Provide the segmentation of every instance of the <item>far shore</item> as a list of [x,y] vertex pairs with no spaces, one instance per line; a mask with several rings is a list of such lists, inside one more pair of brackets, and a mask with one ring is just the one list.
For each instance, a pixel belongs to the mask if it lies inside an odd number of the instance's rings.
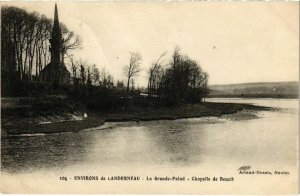
[[66,132],[77,132],[85,129],[97,127],[102,125],[106,122],[142,121],[165,120],[173,120],[187,118],[212,117],[219,117],[237,113],[241,111],[252,111],[243,114],[243,118],[236,118],[237,120],[253,118],[256,111],[263,111],[270,110],[273,108],[252,105],[248,104],[226,103],[216,103],[206,102],[208,103],[189,104],[173,107],[150,107],[146,108],[138,107],[127,108],[126,111],[121,109],[110,111],[100,112],[88,111],[88,117],[82,120],[73,120],[43,124],[25,122],[16,118],[13,122],[2,124],[1,136],[27,134],[44,134]]

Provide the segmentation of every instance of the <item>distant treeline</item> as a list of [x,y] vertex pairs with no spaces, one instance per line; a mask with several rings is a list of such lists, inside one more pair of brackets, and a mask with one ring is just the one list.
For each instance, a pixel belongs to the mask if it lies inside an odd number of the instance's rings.
[[298,98],[299,87],[299,83],[295,81],[293,82],[270,82],[248,83],[239,84],[215,85],[211,85],[210,88],[210,92],[209,97],[236,97],[241,98],[245,97],[250,98]]
[[120,81],[115,85],[104,86],[94,85],[90,82],[84,84],[80,83],[72,85],[69,91],[72,97],[75,97],[87,105],[88,108],[99,109],[124,108],[132,106],[173,106],[188,103],[198,103],[203,101],[208,94],[209,90],[207,85],[208,81],[208,74],[202,70],[198,63],[187,56],[180,54],[180,49],[176,47],[170,61],[166,64],[162,64],[161,57],[149,67],[148,74],[148,87],[141,96],[142,90],[132,88],[128,92],[128,85],[127,87]]
[[299,95],[297,94],[211,94],[207,97],[212,98],[274,98],[291,99],[295,99],[299,98]]

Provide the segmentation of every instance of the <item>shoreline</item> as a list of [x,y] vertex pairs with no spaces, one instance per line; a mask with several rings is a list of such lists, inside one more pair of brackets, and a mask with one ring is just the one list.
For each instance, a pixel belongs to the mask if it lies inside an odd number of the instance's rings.
[[145,108],[135,107],[127,108],[126,111],[121,109],[110,111],[101,112],[97,111],[88,111],[88,118],[81,120],[71,120],[59,122],[55,122],[44,124],[35,124],[27,122],[26,123],[16,120],[16,122],[11,122],[6,124],[2,124],[1,131],[1,135],[2,137],[26,134],[46,134],[66,132],[78,132],[85,129],[94,128],[102,125],[106,122],[124,122],[131,121],[135,122],[144,121],[167,120],[173,120],[190,118],[213,117],[220,117],[222,116],[227,117],[233,114],[237,114],[242,111],[248,111],[244,113],[242,118],[237,117],[240,115],[233,115],[233,120],[243,120],[256,118],[255,112],[260,111],[268,111],[273,109],[269,107],[257,106],[249,104],[225,103],[219,103],[207,102],[200,104],[187,104],[170,108],[166,107]]

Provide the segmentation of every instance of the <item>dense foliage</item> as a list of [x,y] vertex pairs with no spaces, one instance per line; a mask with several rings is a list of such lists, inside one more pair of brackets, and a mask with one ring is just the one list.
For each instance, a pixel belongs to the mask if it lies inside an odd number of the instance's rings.
[[159,61],[152,66],[149,71],[150,75],[148,85],[149,96],[155,97],[165,104],[168,105],[177,105],[183,103],[194,103],[202,101],[207,95],[209,91],[207,86],[208,80],[208,74],[202,70],[200,66],[197,62],[186,56],[181,55],[178,46],[174,52],[171,61],[165,70],[159,62]]

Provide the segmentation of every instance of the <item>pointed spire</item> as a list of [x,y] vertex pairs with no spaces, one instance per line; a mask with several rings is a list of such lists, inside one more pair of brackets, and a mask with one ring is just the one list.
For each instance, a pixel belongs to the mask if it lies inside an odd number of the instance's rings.
[[58,26],[59,28],[59,24],[58,13],[57,5],[55,2],[55,6],[54,19],[54,26]]
[[62,38],[61,31],[59,23],[58,14],[57,4],[55,2],[54,21],[52,31],[52,35],[50,40],[51,46],[51,63],[53,66],[53,77],[54,81],[59,82],[60,74],[61,56],[61,50]]
[[58,17],[57,4],[55,2],[55,18],[59,18]]

